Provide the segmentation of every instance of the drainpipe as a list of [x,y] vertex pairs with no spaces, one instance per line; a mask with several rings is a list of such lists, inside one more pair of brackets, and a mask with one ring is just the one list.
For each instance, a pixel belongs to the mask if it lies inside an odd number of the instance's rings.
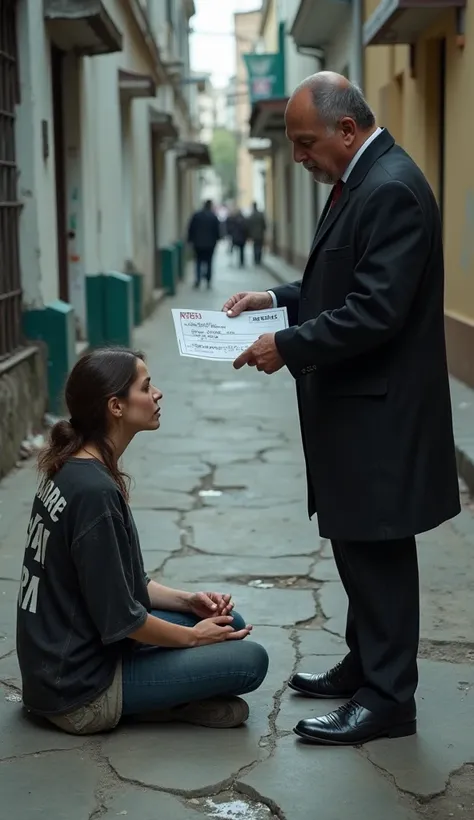
[[352,63],[350,80],[359,86],[363,92],[364,78],[364,60],[363,37],[363,0],[352,0]]

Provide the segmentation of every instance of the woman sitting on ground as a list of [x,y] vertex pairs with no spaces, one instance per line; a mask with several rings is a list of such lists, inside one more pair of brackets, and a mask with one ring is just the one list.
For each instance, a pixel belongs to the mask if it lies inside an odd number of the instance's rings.
[[53,426],[49,444],[38,459],[42,478],[33,505],[27,538],[18,607],[17,646],[23,684],[24,707],[72,734],[88,734],[113,729],[123,715],[155,720],[175,720],[218,728],[238,726],[248,718],[248,705],[237,696],[258,689],[267,674],[268,656],[263,647],[246,639],[251,629],[233,610],[230,595],[185,592],[163,586],[146,577],[137,532],[128,502],[127,476],[120,470],[119,459],[137,432],[159,429],[161,392],[153,386],[142,355],[119,347],[90,352],[77,362],[66,384],[66,401],[71,417]]

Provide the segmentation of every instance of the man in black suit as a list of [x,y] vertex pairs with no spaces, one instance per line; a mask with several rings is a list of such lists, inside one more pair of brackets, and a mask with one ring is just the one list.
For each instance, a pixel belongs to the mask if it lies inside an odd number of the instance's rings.
[[329,715],[298,722],[295,733],[318,744],[356,745],[379,737],[402,737],[416,732],[417,653],[419,636],[419,586],[415,536],[458,514],[460,509],[445,344],[443,306],[444,274],[441,224],[436,200],[422,172],[386,131],[376,127],[374,116],[359,90],[340,75],[322,72],[305,80],[290,99],[286,113],[286,129],[296,160],[317,180],[334,186],[319,223],[302,280],[276,288],[273,292],[236,294],[223,307],[230,315],[275,305],[288,307],[290,329],[264,335],[234,362],[236,369],[246,364],[270,374],[286,365],[296,380],[303,444],[307,468],[309,516],[317,512],[320,535],[331,540],[338,570],[349,599],[346,638],[349,652],[340,664],[323,674],[296,673],[289,684],[293,690],[318,698],[343,698],[349,701]]

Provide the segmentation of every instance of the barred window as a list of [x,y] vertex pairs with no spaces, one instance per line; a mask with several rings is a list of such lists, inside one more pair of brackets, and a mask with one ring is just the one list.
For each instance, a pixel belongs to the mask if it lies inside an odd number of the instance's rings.
[[19,100],[19,89],[16,42],[16,0],[0,0],[0,360],[11,354],[21,344],[21,279],[20,275],[18,230],[20,209],[17,192],[17,168],[15,160],[15,107]]

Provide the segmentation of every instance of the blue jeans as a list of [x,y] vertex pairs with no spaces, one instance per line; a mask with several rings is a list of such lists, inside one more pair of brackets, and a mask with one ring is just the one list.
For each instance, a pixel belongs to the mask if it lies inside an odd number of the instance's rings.
[[[123,712],[124,716],[165,709],[193,701],[218,696],[241,695],[257,689],[265,678],[268,667],[268,655],[263,647],[247,639],[243,640],[229,640],[221,643],[193,648],[173,649],[142,645],[123,658]],[[153,610],[152,614],[171,623],[192,627],[200,620],[194,616],[186,613]],[[245,623],[239,614],[233,613],[234,620],[232,626],[237,630],[243,629]]]

